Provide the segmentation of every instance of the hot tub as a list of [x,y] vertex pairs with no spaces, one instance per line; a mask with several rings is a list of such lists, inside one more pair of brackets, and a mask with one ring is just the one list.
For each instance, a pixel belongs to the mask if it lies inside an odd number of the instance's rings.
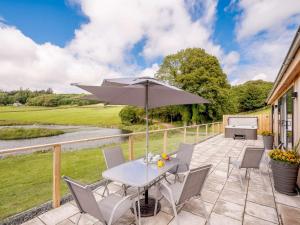
[[225,138],[242,138],[250,140],[256,140],[257,138],[258,118],[256,117],[229,117],[228,120],[228,124],[225,128]]

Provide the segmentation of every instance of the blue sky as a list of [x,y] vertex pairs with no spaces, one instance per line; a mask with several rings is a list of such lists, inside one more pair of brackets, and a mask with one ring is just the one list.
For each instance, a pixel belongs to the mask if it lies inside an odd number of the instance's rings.
[[[0,0],[0,46],[0,52],[0,65],[3,64],[4,71],[0,72],[0,77],[8,82],[0,84],[0,89],[21,87],[34,89],[50,87],[61,92],[71,92],[75,90],[67,86],[69,82],[94,82],[109,77],[139,75],[153,75],[164,57],[187,47],[201,47],[211,54],[217,56],[231,83],[236,84],[252,79],[274,80],[277,72],[286,53],[297,28],[300,14],[300,5],[298,0],[287,0],[283,6],[280,0],[269,1],[251,0],[238,1],[234,0],[185,0],[157,2],[148,2],[136,0],[127,1],[124,5],[122,1],[52,0]],[[271,11],[267,11],[275,7],[282,11],[276,15]]]

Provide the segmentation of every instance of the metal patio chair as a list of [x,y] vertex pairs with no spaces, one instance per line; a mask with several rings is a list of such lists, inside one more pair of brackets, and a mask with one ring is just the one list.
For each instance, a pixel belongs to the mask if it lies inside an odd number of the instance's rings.
[[244,187],[244,183],[243,185],[242,177],[240,171],[240,169],[246,169],[245,178],[247,175],[248,169],[257,169],[262,179],[262,177],[260,169],[260,165],[262,158],[264,154],[264,148],[254,147],[246,147],[244,150],[243,156],[241,160],[232,160],[230,156],[228,159],[228,165],[227,174],[227,178],[229,177],[230,165],[233,165],[234,168],[238,169],[240,182],[242,187],[243,189]]
[[[179,174],[185,173],[189,171],[193,153],[194,149],[194,145],[192,144],[180,143],[180,144],[177,151],[172,153],[175,155],[176,154],[175,158],[179,160],[179,163],[180,164],[171,170],[167,172],[175,176],[175,183],[178,178],[179,181]],[[167,179],[168,183],[171,183],[168,181]]]
[[[103,149],[102,151],[106,165],[107,169],[109,169],[122,164],[126,162],[125,158],[122,151],[121,147],[117,146],[116,147],[112,147]],[[103,197],[106,191],[108,195],[109,193],[108,184],[111,182],[107,180],[106,183],[103,193]],[[124,193],[125,196],[126,194],[127,187],[124,185],[122,185]]]
[[137,211],[136,213],[135,201],[136,195],[130,195],[123,197],[113,194],[109,195],[100,201],[96,201],[95,197],[89,185],[83,185],[75,181],[68,177],[63,176],[63,178],[67,184],[73,197],[80,212],[80,216],[76,222],[77,225],[80,222],[81,215],[86,213],[96,218],[106,225],[110,225],[115,223],[120,218],[133,206],[135,218],[138,225]]
[[[183,182],[179,184],[179,182],[169,185],[165,183],[160,183],[158,189],[158,190],[162,195],[172,206],[174,213],[176,224],[179,225],[178,215],[177,211],[177,207],[179,207],[183,205],[195,196],[202,204],[206,218],[208,225],[209,223],[209,215],[207,211],[204,203],[201,197],[201,192],[205,183],[207,177],[212,166],[213,165],[207,165],[190,170],[189,172],[185,177]],[[155,206],[155,213],[158,203],[158,199]]]

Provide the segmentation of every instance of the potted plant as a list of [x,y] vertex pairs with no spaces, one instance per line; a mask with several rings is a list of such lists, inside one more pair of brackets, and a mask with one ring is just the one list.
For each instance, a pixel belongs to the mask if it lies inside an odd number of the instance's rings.
[[273,142],[274,136],[272,132],[270,131],[263,131],[262,134],[263,138],[263,142],[266,149],[272,149],[273,147]]
[[274,183],[274,187],[276,191],[289,195],[296,195],[297,193],[296,189],[296,185],[300,160],[299,151],[298,153],[300,142],[300,138],[297,144],[294,148],[290,150],[286,150],[274,149],[269,152],[269,155],[271,159],[271,166],[273,175]]

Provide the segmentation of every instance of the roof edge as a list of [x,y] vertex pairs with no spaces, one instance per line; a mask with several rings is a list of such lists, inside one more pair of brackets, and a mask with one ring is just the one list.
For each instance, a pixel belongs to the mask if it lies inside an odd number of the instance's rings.
[[300,46],[300,26],[299,26],[296,33],[294,37],[291,45],[289,49],[281,67],[274,82],[274,84],[266,100],[266,103],[269,104],[269,102],[275,90],[279,84],[283,76],[290,64],[293,60],[296,53]]

